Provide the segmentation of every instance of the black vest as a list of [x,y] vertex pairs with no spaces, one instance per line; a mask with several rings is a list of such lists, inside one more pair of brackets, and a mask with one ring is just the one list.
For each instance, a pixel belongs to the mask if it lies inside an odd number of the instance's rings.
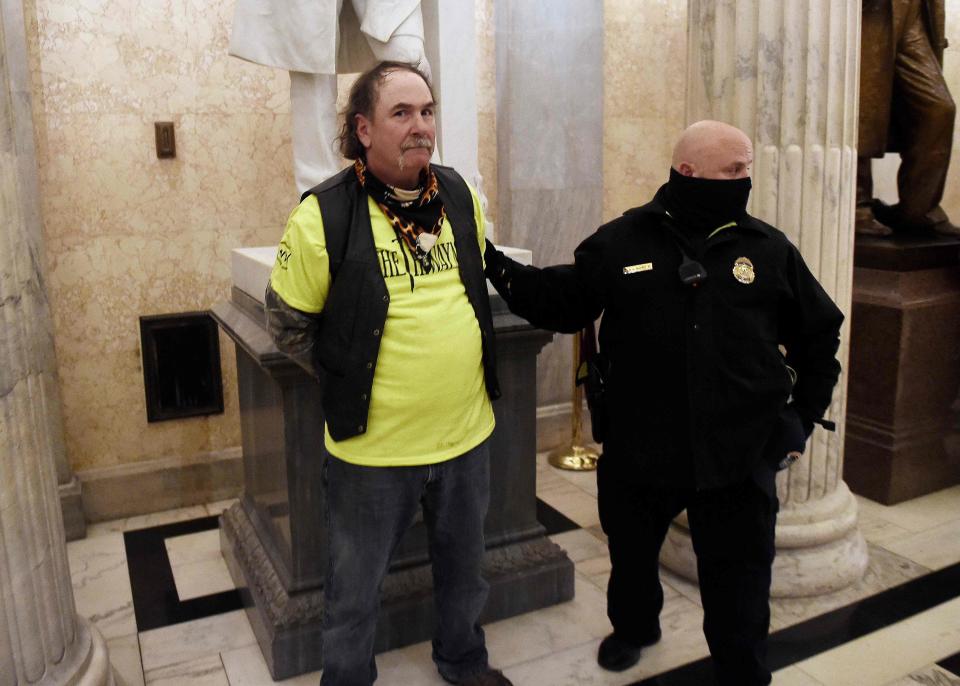
[[[389,296],[376,255],[366,194],[358,182],[353,167],[349,167],[302,195],[317,195],[321,212],[332,280],[317,334],[317,356],[320,366],[326,371],[322,403],[330,435],[338,442],[366,432],[370,398],[380,344],[389,305]],[[482,339],[482,359],[487,393],[493,400],[501,396],[496,374],[493,324],[482,259],[476,235],[472,196],[464,180],[452,168],[431,164],[439,182],[439,194],[454,236],[460,276],[480,327]]]

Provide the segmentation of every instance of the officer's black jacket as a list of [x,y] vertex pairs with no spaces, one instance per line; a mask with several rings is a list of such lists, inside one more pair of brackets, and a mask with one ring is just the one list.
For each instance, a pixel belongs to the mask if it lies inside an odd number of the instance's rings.
[[[798,251],[779,230],[751,216],[707,239],[701,254],[691,254],[706,267],[707,280],[695,287],[682,284],[678,275],[682,235],[664,209],[661,190],[652,202],[600,227],[575,250],[575,264],[542,268],[522,266],[488,247],[487,274],[512,311],[544,329],[574,333],[603,314],[599,332],[600,352],[609,368],[607,379],[608,418],[604,455],[634,461],[637,475],[648,483],[681,487],[714,488],[745,479],[754,469],[788,399],[808,430],[825,413],[841,368],[836,355],[843,316],[808,269]],[[733,268],[740,257],[752,263],[752,284],[736,279]],[[797,372],[794,385],[787,365]],[[740,278],[749,281],[749,268]]]

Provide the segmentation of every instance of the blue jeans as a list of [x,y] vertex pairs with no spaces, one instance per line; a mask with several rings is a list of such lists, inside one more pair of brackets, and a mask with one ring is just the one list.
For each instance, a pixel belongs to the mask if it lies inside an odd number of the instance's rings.
[[433,644],[433,658],[441,675],[453,683],[488,667],[483,631],[477,621],[486,600],[488,585],[480,575],[484,548],[483,527],[489,501],[489,449],[486,441],[461,456],[438,464],[413,467],[367,467],[350,464],[328,455],[325,473],[327,530],[329,539],[329,561],[325,583],[325,612],[323,628],[323,672],[320,686],[370,686],[377,677],[374,642],[381,587],[393,552],[422,504],[429,542],[438,623]]

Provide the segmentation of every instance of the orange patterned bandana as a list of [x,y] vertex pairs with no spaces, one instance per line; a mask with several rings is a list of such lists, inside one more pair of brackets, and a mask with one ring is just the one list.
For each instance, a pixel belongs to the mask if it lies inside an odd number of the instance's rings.
[[390,186],[382,182],[368,170],[361,159],[356,159],[354,166],[357,177],[364,190],[375,200],[397,234],[407,246],[410,252],[421,264],[426,273],[432,270],[430,251],[441,231],[445,213],[442,202],[439,197],[439,188],[436,176],[431,169],[421,175],[421,186],[414,191],[408,191]]

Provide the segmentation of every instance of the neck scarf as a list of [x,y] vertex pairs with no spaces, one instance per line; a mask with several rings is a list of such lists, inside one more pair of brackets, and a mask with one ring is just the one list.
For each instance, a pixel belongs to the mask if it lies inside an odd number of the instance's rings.
[[407,190],[387,185],[371,173],[360,158],[354,164],[355,173],[362,187],[373,198],[411,254],[420,262],[425,272],[430,272],[433,267],[430,252],[441,231],[446,212],[439,197],[439,188],[435,174],[430,170],[421,174],[420,185],[417,189]]

